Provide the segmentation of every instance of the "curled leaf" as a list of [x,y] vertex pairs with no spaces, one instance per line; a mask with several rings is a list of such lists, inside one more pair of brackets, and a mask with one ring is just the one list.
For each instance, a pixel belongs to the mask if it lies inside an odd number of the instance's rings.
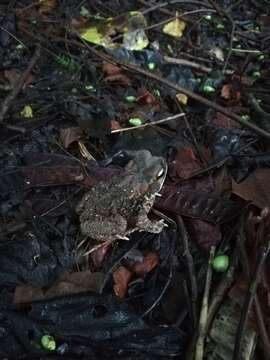
[[168,35],[173,36],[171,37],[181,38],[183,34],[183,32],[186,26],[186,23],[177,17],[176,19],[166,24],[163,28],[163,32]]

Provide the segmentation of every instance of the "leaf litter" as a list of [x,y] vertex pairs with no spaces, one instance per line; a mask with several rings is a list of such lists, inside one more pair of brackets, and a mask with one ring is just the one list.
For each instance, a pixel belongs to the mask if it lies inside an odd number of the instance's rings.
[[[143,1],[85,2],[46,0],[37,2],[24,0],[11,5],[1,3],[0,52],[1,61],[0,82],[1,167],[0,180],[0,231],[1,335],[0,358],[13,358],[82,357],[112,359],[159,359],[172,357],[182,359],[267,359],[270,351],[269,326],[269,263],[270,238],[269,215],[269,142],[270,136],[269,77],[269,11],[266,0],[239,2],[225,1],[160,3]],[[105,185],[100,202],[108,198],[109,219],[119,219],[119,204],[127,229],[136,229],[126,236],[101,243],[96,239],[82,235],[76,206],[88,190],[93,197],[99,184],[107,184],[113,179],[120,191],[112,196],[114,189]],[[162,220],[166,224],[161,231],[148,232],[146,226],[138,227],[137,212],[147,207],[147,220],[152,224]],[[156,178],[152,161],[156,158],[167,164]],[[116,221],[111,229],[115,234],[124,224]],[[122,188],[132,191],[128,202],[122,194]],[[104,228],[110,223],[101,214],[100,226]],[[150,151],[151,156],[140,157],[141,150]],[[131,186],[126,186],[132,173]]]

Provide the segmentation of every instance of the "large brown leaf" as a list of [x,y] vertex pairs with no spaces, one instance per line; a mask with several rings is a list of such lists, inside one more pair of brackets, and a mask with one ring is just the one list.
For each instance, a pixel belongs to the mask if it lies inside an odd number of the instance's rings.
[[262,209],[270,206],[270,169],[257,169],[251,174],[242,182],[238,184],[233,181],[232,185],[233,193],[234,193],[242,198],[247,201],[250,201],[259,208]]
[[201,191],[191,190],[183,190],[179,187],[166,185],[162,187],[161,197],[156,198],[155,205],[157,208],[177,214],[193,218],[197,218],[203,220],[216,224],[218,224],[226,222],[237,216],[240,212],[241,208],[236,202],[229,200],[225,200],[215,194]]

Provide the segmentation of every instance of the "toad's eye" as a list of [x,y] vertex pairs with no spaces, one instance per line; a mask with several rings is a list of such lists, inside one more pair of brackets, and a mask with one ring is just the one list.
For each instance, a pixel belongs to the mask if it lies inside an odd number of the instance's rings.
[[158,172],[157,177],[158,178],[159,178],[163,176],[164,174],[164,169],[162,169]]

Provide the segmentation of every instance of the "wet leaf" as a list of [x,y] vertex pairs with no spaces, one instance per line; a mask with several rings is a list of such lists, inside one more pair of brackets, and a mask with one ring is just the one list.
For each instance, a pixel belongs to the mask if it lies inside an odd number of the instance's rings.
[[104,63],[102,66],[102,70],[105,75],[108,76],[118,75],[118,74],[122,73],[122,68],[118,66],[114,65],[110,63]]
[[81,139],[83,134],[82,129],[81,129],[78,127],[69,127],[71,128],[60,129],[60,141],[64,147],[64,148],[68,148],[72,143],[77,142]]
[[187,105],[188,99],[187,95],[186,95],[182,93],[178,93],[177,95],[176,93],[176,97],[179,102],[184,105]]
[[179,187],[164,185],[161,191],[162,196],[157,198],[156,197],[155,206],[160,209],[188,217],[196,218],[218,224],[229,221],[240,214],[241,208],[236,202],[229,200],[225,200],[218,196],[211,193],[193,190],[182,190]]
[[[104,19],[102,18],[89,19],[87,23],[80,29],[80,36],[85,40],[92,43],[103,46],[103,47],[113,49],[121,46],[129,50],[141,50],[146,47],[149,43],[148,39],[143,29],[147,25],[144,15],[138,11],[133,11],[111,18]],[[112,37],[117,34],[123,34],[123,44],[118,44],[114,42]]]
[[173,162],[170,164],[169,171],[170,176],[174,177],[176,176],[180,179],[186,179],[190,177],[194,171],[196,171],[200,169],[201,168],[200,164],[197,159],[192,148],[185,147],[187,148],[182,148],[178,150],[177,154]]
[[131,269],[136,275],[140,277],[143,276],[153,270],[159,263],[159,258],[158,254],[154,253],[149,253],[145,256],[144,257],[142,262],[139,261],[135,262]]
[[259,208],[262,209],[269,206],[270,202],[270,169],[257,169],[244,180],[244,181],[239,184],[233,181],[232,185],[233,193],[234,193],[242,198],[247,201],[250,201]]
[[130,281],[133,273],[123,266],[120,266],[118,269],[113,272],[113,276],[114,284],[113,288],[116,295],[121,298],[125,298],[128,289],[128,285]]
[[219,225],[216,225],[210,224],[204,221],[196,219],[186,219],[186,221],[185,221],[190,237],[191,240],[197,243],[198,246],[207,251],[209,251],[212,245],[213,246],[217,246],[220,242],[222,238],[222,236]]
[[137,103],[140,105],[159,105],[159,103],[155,96],[150,92],[147,90],[145,90],[137,99]]
[[131,81],[128,76],[127,76],[123,74],[118,74],[114,75],[108,76],[103,80],[106,82],[114,82],[118,84],[126,87],[131,85]]
[[137,30],[130,32],[124,34],[123,43],[123,47],[131,51],[137,51],[142,50],[148,46],[149,45],[149,41],[143,29],[137,29]]
[[235,89],[231,84],[224,84],[221,90],[221,97],[227,100],[234,100],[234,102],[239,102],[241,96],[240,92]]
[[66,273],[62,274],[56,282],[50,287],[45,289],[28,286],[17,286],[15,290],[14,298],[13,302],[17,304],[22,303],[27,303],[35,301],[43,301],[47,299],[79,293],[87,291],[99,292],[101,286],[104,280],[104,274],[97,272],[93,273],[87,270],[88,271],[83,271],[71,273]]
[[45,15],[52,13],[55,8],[56,8],[58,1],[56,0],[39,0],[39,13],[42,15],[47,14]]
[[163,28],[163,32],[168,35],[173,36],[171,37],[181,38],[183,34],[183,32],[186,26],[186,23],[177,17],[176,19],[166,24]]

